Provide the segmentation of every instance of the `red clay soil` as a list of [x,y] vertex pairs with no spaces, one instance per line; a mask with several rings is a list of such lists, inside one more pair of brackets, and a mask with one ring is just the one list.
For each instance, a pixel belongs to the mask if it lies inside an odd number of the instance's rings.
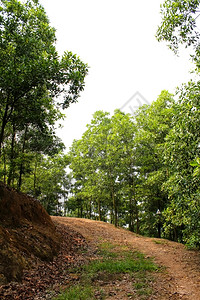
[[[155,293],[148,299],[183,299],[200,300],[200,252],[196,251],[189,251],[185,249],[184,245],[166,240],[160,239],[148,238],[140,236],[120,228],[116,228],[112,225],[106,223],[84,219],[72,218],[53,217],[53,220],[67,226],[72,229],[78,232],[89,242],[95,244],[104,241],[130,246],[134,250],[138,250],[143,253],[148,257],[154,257],[156,262],[161,266],[166,267],[166,271],[156,274],[158,276],[154,285]],[[121,294],[121,298],[116,295],[106,299],[129,299],[131,299]]]
[[[81,253],[88,248],[87,244],[83,237],[78,233],[74,231],[66,226],[56,224],[56,230],[62,237],[62,241],[58,255],[54,257],[53,261],[48,262],[40,259],[36,260],[33,254],[33,261],[30,269],[26,269],[24,270],[21,282],[11,282],[0,286],[0,300],[37,300],[52,299],[52,297],[57,295],[61,290],[65,289],[70,284],[77,281],[77,278],[72,275],[73,274],[68,274],[68,270],[73,267],[76,267],[84,263],[88,260]],[[86,255],[90,255],[88,250]]]
[[22,281],[23,270],[31,267],[32,263],[37,261],[39,259],[46,261],[51,261],[58,252],[60,246],[61,238],[56,231],[56,228],[50,217],[38,201],[24,194],[18,192],[5,186],[3,183],[0,183],[0,284],[5,284],[11,281]]
[[79,257],[80,248],[83,250],[88,247],[83,237],[79,234],[63,225],[55,224],[45,210],[38,201],[28,196],[13,189],[9,188],[0,182],[0,300],[22,300],[45,299],[51,299],[53,294],[57,294],[62,287],[75,279],[68,276],[66,271],[71,265],[75,266],[82,263],[86,259],[82,256]]

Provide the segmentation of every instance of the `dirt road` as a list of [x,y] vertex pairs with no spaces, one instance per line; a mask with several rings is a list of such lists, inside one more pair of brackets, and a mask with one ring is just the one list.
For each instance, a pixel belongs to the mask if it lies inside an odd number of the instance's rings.
[[[115,243],[126,245],[130,247],[134,250],[138,250],[143,253],[148,257],[154,257],[156,262],[160,265],[166,267],[166,271],[159,273],[154,287],[157,291],[150,299],[183,299],[200,300],[200,252],[186,250],[184,246],[180,244],[166,240],[142,237],[120,228],[116,228],[112,225],[106,223],[84,219],[73,218],[53,217],[53,220],[66,225],[84,236],[86,240],[92,244],[98,243],[104,241],[117,242]],[[118,296],[114,296],[108,299],[119,299]],[[127,299],[129,298],[123,297],[120,299]]]

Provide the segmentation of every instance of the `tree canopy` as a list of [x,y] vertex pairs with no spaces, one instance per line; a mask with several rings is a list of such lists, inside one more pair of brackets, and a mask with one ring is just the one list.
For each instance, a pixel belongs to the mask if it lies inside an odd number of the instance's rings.
[[49,20],[44,9],[37,0],[29,0],[22,2],[15,0],[2,0],[0,3],[0,71],[1,75],[0,80],[0,136],[1,178],[9,184],[18,177],[18,188],[21,187],[21,176],[30,169],[31,161],[35,153],[42,153],[47,154],[59,152],[64,146],[55,135],[55,126],[56,122],[64,117],[60,110],[67,108],[71,103],[76,102],[80,94],[84,87],[84,79],[87,74],[88,70],[87,64],[84,64],[77,55],[66,51],[61,58],[56,51],[56,40],[55,29],[50,26]]
[[200,12],[199,8],[200,0],[166,0],[161,6],[161,10],[162,20],[161,24],[158,29],[157,33],[157,37],[159,41],[164,40],[168,42],[171,49],[177,52],[179,44],[183,44],[187,47],[193,45],[198,48],[199,44],[199,33],[197,29],[197,25],[196,23]]

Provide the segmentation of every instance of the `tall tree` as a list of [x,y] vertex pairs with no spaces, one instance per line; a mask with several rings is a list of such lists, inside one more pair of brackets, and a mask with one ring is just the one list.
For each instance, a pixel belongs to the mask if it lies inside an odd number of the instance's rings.
[[[162,91],[157,100],[153,102],[150,106],[146,105],[140,108],[136,113],[135,120],[136,118],[136,132],[135,139],[137,163],[141,180],[140,185],[140,200],[143,212],[141,215],[141,221],[142,225],[141,231],[145,234],[156,236],[155,235],[160,237],[161,233],[160,230],[161,224],[160,215],[156,212],[162,212],[167,205],[167,199],[168,201],[167,193],[162,190],[162,186],[166,179],[167,175],[167,167],[165,167],[163,157],[163,151],[165,143],[165,139],[172,126],[173,111],[172,106],[174,101],[172,95],[166,91]],[[143,191],[141,194],[141,186]]]
[[[166,165],[168,165],[169,177],[167,181],[164,185],[164,188],[167,192],[170,199],[170,202],[164,213],[165,222],[164,227],[168,236],[187,243],[191,246],[200,246],[199,225],[199,209],[200,205],[198,200],[199,194],[199,177],[195,175],[198,173],[199,139],[198,133],[199,129],[197,124],[199,124],[199,91],[200,89],[199,82],[190,82],[186,85],[183,85],[179,90],[178,96],[179,98],[177,102],[174,106],[173,127],[166,139],[164,155]],[[167,0],[161,7],[162,21],[157,32],[158,41],[163,40],[167,41],[170,48],[177,54],[180,43],[186,47],[193,46],[193,52],[191,54],[197,67],[196,70],[199,74],[200,66],[200,49],[199,38],[200,36],[197,24],[200,13],[200,0]],[[194,173],[192,164],[196,164],[197,168]]]
[[[5,133],[5,129],[12,117],[20,115],[20,109],[23,105],[27,111],[37,111],[44,107],[47,111],[49,103],[54,104],[60,104],[64,108],[68,107],[70,103],[76,101],[80,92],[84,86],[84,78],[87,73],[87,66],[75,55],[70,52],[66,52],[60,59],[57,53],[55,46],[56,39],[55,34],[55,29],[50,26],[47,16],[43,8],[37,0],[28,0],[24,3],[16,0],[2,0],[0,8],[0,71],[1,75],[0,80],[0,153],[2,146]],[[64,95],[63,100],[57,97],[62,93]],[[38,99],[43,100],[38,103]],[[36,117],[39,123],[39,118]]]
[[[108,219],[117,226],[119,224],[126,224],[127,220],[132,231],[137,217],[136,211],[137,203],[135,196],[136,179],[134,164],[134,125],[131,116],[125,114],[117,109],[111,118],[108,113],[99,111],[94,114],[93,118],[86,131],[83,135],[81,140],[74,142],[70,152],[71,162],[70,166],[73,172],[73,177],[75,180],[75,192],[78,200],[83,199],[82,203],[86,203],[89,198],[89,208],[93,210],[94,214],[98,214],[99,219]],[[125,218],[125,211],[128,211]]]
[[[114,114],[111,118],[111,128],[108,139],[107,164],[109,167],[111,178],[108,178],[108,182],[111,182],[111,191],[113,207],[113,212],[114,222],[116,226],[120,223],[124,224],[128,223],[130,230],[135,231],[133,230],[139,231],[138,214],[137,205],[138,199],[136,198],[136,194],[137,172],[135,164],[135,145],[134,141],[135,131],[135,127],[131,115],[122,113],[120,110],[115,110]],[[126,219],[125,221],[124,214],[126,210]],[[119,216],[121,216],[121,220],[119,220]]]
[[179,101],[174,106],[173,126],[166,139],[165,149],[164,152],[165,162],[168,167],[169,173],[169,177],[164,186],[167,191],[171,201],[165,213],[166,222],[165,223],[165,229],[168,235],[194,246],[200,246],[199,225],[199,213],[200,209],[199,196],[199,177],[193,175],[194,170],[191,164],[200,154],[200,140],[199,133],[200,111],[200,85],[193,82],[180,88]]
[[81,200],[87,199],[90,201],[90,205],[86,205],[89,207],[93,206],[93,210],[100,220],[104,218],[103,207],[103,199],[102,194],[106,195],[105,179],[105,162],[107,143],[107,137],[109,132],[110,124],[109,114],[99,111],[94,114],[93,118],[86,131],[83,135],[81,140],[74,142],[70,152],[71,162],[70,166],[73,171],[73,177],[75,181],[77,199],[83,198]]

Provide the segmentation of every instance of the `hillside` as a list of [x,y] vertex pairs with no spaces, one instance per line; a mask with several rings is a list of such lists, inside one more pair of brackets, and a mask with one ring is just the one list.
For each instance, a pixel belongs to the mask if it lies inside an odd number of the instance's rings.
[[51,261],[58,252],[60,245],[60,238],[50,217],[38,201],[24,194],[18,192],[5,186],[4,184],[0,183],[0,284],[5,284],[11,281],[22,281],[23,270],[32,266],[38,259],[46,261]]
[[47,289],[51,288],[55,290],[59,291],[62,283],[67,281],[66,270],[70,265],[81,263],[84,259],[82,256],[78,258],[78,249],[87,247],[85,240],[80,234],[65,226],[54,223],[51,218],[37,200],[6,186],[0,182],[0,300],[11,300],[16,299],[20,300],[43,299]]
[[132,281],[128,275],[119,280],[113,277],[101,280],[97,277],[97,282],[101,285],[101,289],[106,296],[102,298],[97,290],[95,299],[164,299],[178,299],[193,300],[200,299],[200,253],[196,251],[187,251],[183,245],[166,240],[151,238],[146,238],[106,223],[84,219],[57,217],[50,217],[39,203],[34,199],[0,184],[0,300],[32,300],[51,299],[60,292],[79,282],[80,275],[69,270],[73,267],[78,267],[97,259],[99,245],[106,244],[113,245],[132,252],[139,251],[144,254],[145,259],[154,258],[156,264],[162,267],[160,271],[153,274],[154,278],[150,284],[153,292],[148,298],[141,298],[134,293]]

